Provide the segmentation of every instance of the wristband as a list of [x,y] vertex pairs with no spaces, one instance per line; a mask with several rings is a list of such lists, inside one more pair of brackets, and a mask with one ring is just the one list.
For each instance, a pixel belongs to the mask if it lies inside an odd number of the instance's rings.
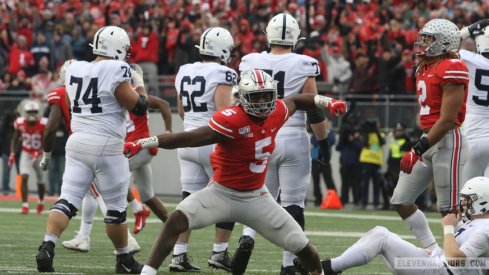
[[317,108],[322,108],[329,107],[329,106],[331,103],[332,99],[329,97],[319,95],[315,95],[317,96],[314,96],[314,102]]
[[50,159],[51,157],[52,152],[49,152],[43,151],[43,158],[46,159]]
[[159,142],[157,137],[155,136],[154,136],[147,138],[138,140],[138,143],[140,143],[142,148],[145,149],[150,148],[154,148],[159,146]]
[[444,231],[444,235],[450,234],[454,234],[455,230],[455,229],[453,225],[446,225],[443,227]]
[[421,156],[429,149],[429,143],[427,138],[425,137],[427,136],[424,136],[420,138],[413,148],[416,155]]

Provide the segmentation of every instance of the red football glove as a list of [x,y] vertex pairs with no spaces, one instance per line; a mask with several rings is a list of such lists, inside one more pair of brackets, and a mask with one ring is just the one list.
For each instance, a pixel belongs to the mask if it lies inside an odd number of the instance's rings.
[[401,160],[400,165],[400,170],[408,174],[410,174],[412,170],[413,167],[418,160],[419,158],[422,161],[421,157],[416,154],[413,147],[408,153],[407,152]]
[[123,154],[124,152],[125,157],[130,158],[131,158],[137,154],[142,150],[142,147],[140,143],[138,142],[126,142],[124,145]]
[[345,101],[341,100],[331,99],[330,104],[328,104],[328,108],[330,112],[333,116],[342,115],[346,113],[347,111],[347,104]]
[[16,160],[15,155],[14,153],[11,153],[8,160],[8,166],[10,167],[14,164]]

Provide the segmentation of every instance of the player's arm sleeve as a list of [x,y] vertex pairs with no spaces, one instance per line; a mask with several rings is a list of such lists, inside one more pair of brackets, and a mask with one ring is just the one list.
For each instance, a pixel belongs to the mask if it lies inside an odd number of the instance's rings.
[[60,106],[60,102],[61,98],[59,94],[55,91],[57,90],[54,90],[49,93],[48,93],[47,97],[47,101],[48,105],[52,105],[54,104]]
[[450,60],[446,60],[442,65],[437,72],[438,75],[441,79],[441,86],[448,85],[446,84],[463,85],[468,86],[469,79],[469,75],[467,66],[459,59],[452,59]]
[[315,77],[319,75],[320,73],[320,68],[317,60],[313,58],[306,56],[301,56],[301,65],[296,68],[296,70],[298,74],[302,74],[304,76],[310,76]]
[[467,257],[477,257],[489,251],[489,239],[488,232],[476,232],[471,235],[467,241],[466,241],[461,245],[460,249],[466,256]]
[[[231,119],[233,115],[233,113],[229,110],[231,109],[225,109],[225,110],[214,113],[214,114],[211,118],[208,124],[211,128],[212,129],[222,135],[225,136],[230,139],[236,139],[237,135],[236,131],[233,126]],[[228,114],[230,115],[225,115]]]
[[218,84],[228,85],[230,86],[237,85],[237,73],[233,69],[223,66],[222,66],[218,73]]

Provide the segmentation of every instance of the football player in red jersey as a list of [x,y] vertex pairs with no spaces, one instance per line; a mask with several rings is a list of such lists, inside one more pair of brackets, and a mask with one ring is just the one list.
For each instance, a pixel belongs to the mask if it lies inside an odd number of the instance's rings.
[[419,61],[416,73],[416,83],[418,99],[420,107],[420,121],[423,134],[412,149],[402,159],[400,165],[401,170],[399,179],[391,201],[401,217],[423,247],[432,250],[438,246],[424,215],[414,204],[416,199],[425,189],[433,179],[437,196],[438,211],[444,216],[450,213],[457,213],[458,195],[463,166],[467,157],[467,142],[465,137],[459,129],[465,118],[465,106],[469,79],[467,66],[459,59],[457,54],[460,42],[460,36],[456,24],[444,19],[433,19],[424,25],[420,31],[415,46],[415,51]]
[[44,208],[44,204],[45,184],[42,182],[43,178],[43,174],[38,165],[39,163],[39,157],[42,147],[42,140],[44,129],[48,119],[38,117],[40,108],[39,104],[35,101],[29,101],[24,104],[24,110],[27,117],[20,117],[15,120],[14,125],[15,130],[11,143],[11,153],[7,164],[10,166],[15,162],[15,157],[14,153],[19,141],[22,140],[22,151],[20,157],[20,172],[22,179],[21,187],[22,199],[22,205],[21,214],[29,214],[28,193],[28,179],[31,168],[33,169],[36,175],[39,200],[38,199],[37,213],[41,215]]
[[171,251],[180,233],[190,229],[200,228],[220,222],[236,221],[251,227],[264,237],[279,246],[293,252],[299,257],[306,268],[313,274],[321,274],[321,267],[317,251],[309,242],[298,223],[271,196],[264,184],[269,157],[275,146],[275,138],[278,131],[292,114],[298,109],[328,108],[333,114],[344,114],[347,108],[345,102],[322,96],[309,94],[291,96],[283,100],[277,99],[277,86],[272,77],[261,70],[254,70],[242,77],[239,85],[240,105],[231,107],[215,113],[207,125],[188,132],[161,135],[125,144],[124,152],[128,158],[146,148],[157,147],[169,149],[184,147],[195,147],[217,143],[215,150],[211,155],[211,164],[214,172],[214,176],[207,187],[193,194],[181,202],[170,216],[164,228],[160,233],[153,247],[148,260],[141,274],[154,274]]

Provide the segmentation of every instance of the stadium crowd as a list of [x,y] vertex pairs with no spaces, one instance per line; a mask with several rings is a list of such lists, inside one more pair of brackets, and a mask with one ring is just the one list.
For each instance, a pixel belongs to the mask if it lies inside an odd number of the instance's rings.
[[[317,78],[331,84],[332,91],[362,94],[401,94],[414,92],[412,44],[416,41],[418,29],[431,18],[447,18],[461,27],[489,16],[489,1],[408,1],[388,0],[337,1],[229,0],[194,0],[160,1],[153,0],[103,1],[61,0],[41,1],[3,1],[0,10],[0,90],[29,90],[40,98],[57,85],[55,71],[67,59],[90,60],[94,58],[89,45],[97,29],[105,25],[116,25],[126,29],[132,41],[132,62],[140,64],[145,72],[150,93],[158,94],[158,75],[174,75],[181,65],[196,61],[199,53],[195,47],[203,30],[214,25],[228,28],[235,39],[235,54],[230,66],[236,69],[242,55],[266,50],[266,38],[263,32],[268,21],[275,13],[288,12],[299,20],[304,39],[294,50],[318,59],[323,73]],[[474,49],[473,43],[467,42],[465,48]],[[406,78],[406,83],[398,82],[398,78]]]

